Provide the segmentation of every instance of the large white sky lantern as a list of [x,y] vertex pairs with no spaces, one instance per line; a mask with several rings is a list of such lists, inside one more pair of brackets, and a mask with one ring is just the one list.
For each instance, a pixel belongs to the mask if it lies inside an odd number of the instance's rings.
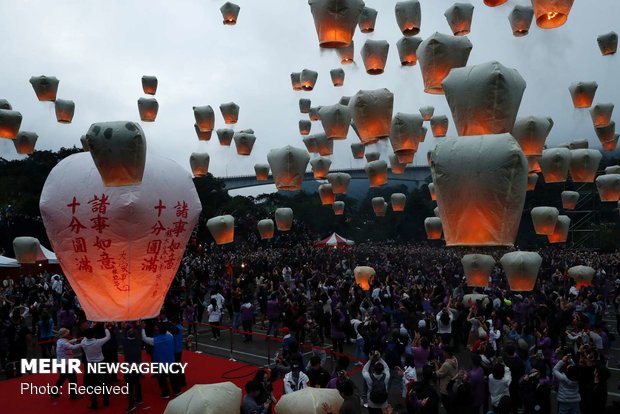
[[332,189],[335,194],[346,194],[348,189],[349,184],[351,180],[351,176],[347,173],[328,173],[327,178],[328,182],[332,185]]
[[358,24],[359,28],[362,33],[370,33],[374,32],[376,19],[378,13],[375,9],[368,7],[364,7],[359,17]]
[[339,412],[343,400],[339,393],[336,389],[320,388],[315,388],[309,387],[287,394],[283,395],[276,405],[275,412],[279,414],[324,414],[323,403],[329,404],[334,412]]
[[328,184],[323,184],[319,185],[318,190],[322,205],[332,205],[335,201],[335,195],[333,192],[331,184],[326,183]]
[[352,41],[353,35],[360,16],[365,6],[363,0],[308,0],[313,17],[321,48],[342,48],[348,46]]
[[20,131],[17,135],[15,139],[12,140],[16,150],[17,154],[33,154],[38,137],[37,133],[25,131]]
[[419,1],[415,0],[407,0],[403,1],[397,2],[395,6],[395,13],[397,24],[399,28],[404,36],[414,36],[420,32],[421,20],[421,9]]
[[532,0],[532,4],[538,27],[545,29],[550,29],[562,26],[567,20],[574,1],[575,0]]
[[515,5],[508,17],[514,37],[521,37],[526,36],[529,32],[533,18],[534,13],[532,6],[522,5]]
[[16,237],[13,241],[13,247],[16,259],[21,264],[33,264],[36,262],[38,254],[40,250],[40,243],[38,239],[33,237],[28,237],[25,236],[21,237]]
[[567,210],[571,210],[575,209],[576,206],[579,199],[580,195],[578,192],[574,191],[563,191],[561,194],[561,199],[563,208]]
[[158,85],[158,81],[156,77],[154,76],[144,75],[141,79],[142,86],[143,90],[144,93],[150,95],[155,95],[157,90]]
[[214,129],[215,121],[215,115],[213,110],[211,106],[208,105],[204,106],[197,106],[193,107],[194,115],[196,123],[201,131],[211,131]]
[[259,181],[264,181],[268,179],[269,174],[270,170],[270,166],[267,164],[258,163],[254,166],[256,178]]
[[330,76],[334,87],[339,87],[344,85],[345,75],[345,71],[341,68],[337,68],[335,69],[331,69],[330,72]]
[[318,78],[318,72],[308,69],[303,69],[300,74],[300,78],[301,86],[302,90],[307,91],[312,91],[315,85]]
[[275,214],[275,220],[277,227],[278,231],[288,231],[292,228],[293,220],[293,210],[290,208],[283,207],[276,209]]
[[138,106],[140,118],[143,122],[154,122],[157,116],[159,105],[155,98],[138,98]]
[[417,61],[417,50],[422,41],[421,37],[403,37],[398,40],[396,44],[399,56],[400,61],[402,66],[412,66],[416,65]]
[[[189,172],[172,160],[151,155],[147,157],[141,184],[112,187],[104,186],[90,154],[85,152],[66,157],[50,173],[41,192],[40,208],[43,221],[54,251],[70,284],[76,293],[89,321],[120,321],[152,318],[159,314],[165,295],[182,259],[185,247],[201,212],[201,204]],[[113,142],[118,138],[114,135],[109,141]]]
[[378,75],[383,73],[386,63],[389,51],[389,43],[384,40],[374,40],[368,39],[362,47],[360,53],[367,73],[371,75]]
[[300,189],[304,178],[306,168],[310,159],[308,152],[302,149],[290,146],[288,146],[278,149],[273,149],[269,152],[267,157],[277,189],[283,191],[295,191]]
[[234,135],[234,130],[229,128],[220,128],[222,129],[217,129],[216,132],[220,145],[225,146],[230,146],[232,142]]
[[273,238],[275,230],[275,226],[273,220],[269,219],[262,219],[264,220],[260,220],[257,224],[257,228],[261,237],[262,240],[269,239]]
[[427,235],[427,239],[432,240],[437,240],[441,239],[443,231],[442,220],[438,217],[427,217],[424,221],[425,230]]
[[463,267],[467,285],[471,287],[488,287],[490,276],[495,266],[495,260],[491,255],[477,254],[468,254],[463,256],[461,262]]
[[442,84],[459,136],[490,134],[498,134],[512,131],[526,86],[526,82],[516,69],[510,69],[498,62],[494,61],[478,65],[453,69],[444,80]]
[[216,244],[220,245],[232,243],[234,240],[234,217],[230,215],[223,215],[210,218],[207,222],[207,227],[209,231],[216,243]]
[[574,266],[568,269],[568,274],[575,282],[577,288],[579,289],[582,287],[589,286],[592,284],[592,280],[595,274],[595,269],[589,266],[580,265]]
[[367,163],[364,169],[367,173],[370,187],[379,187],[387,183],[388,178],[387,171],[387,162],[383,160],[376,160]]
[[365,150],[365,146],[361,143],[352,143],[351,146],[351,151],[354,159],[362,159],[364,158]]
[[618,42],[618,34],[612,31],[611,32],[597,36],[597,42],[603,56],[607,56],[615,54],[617,52]]
[[437,144],[431,155],[431,168],[438,205],[440,205],[445,239],[448,246],[468,245],[509,246],[513,244],[517,234],[527,189],[528,163],[518,144],[510,134],[449,138]]
[[466,66],[473,46],[467,37],[452,36],[436,32],[421,43],[417,51],[417,57],[422,74],[424,83],[424,92],[431,94],[444,94],[442,83],[444,79],[452,69]]
[[224,120],[225,124],[236,124],[238,120],[240,108],[239,106],[233,102],[225,103],[220,105],[220,111]]
[[540,156],[542,154],[546,140],[554,124],[552,119],[548,117],[542,117],[528,116],[530,117],[519,118],[516,120],[512,129],[512,135],[517,140],[526,156]]
[[406,202],[406,195],[402,193],[393,193],[390,198],[391,200],[392,210],[395,212],[402,212],[405,210]]
[[326,156],[333,155],[334,147],[334,141],[328,138],[325,133],[315,134],[310,136],[315,138],[317,149],[318,154],[322,156]]
[[559,215],[554,229],[552,234],[547,235],[548,242],[552,244],[560,243],[564,243],[567,241],[569,233],[571,220],[568,216],[564,215]]
[[356,266],[354,270],[354,275],[356,283],[362,288],[362,290],[368,291],[369,290],[374,278],[376,275],[376,271],[372,267],[366,266]]
[[306,147],[307,151],[312,154],[317,153],[318,153],[318,148],[316,136],[312,135],[303,138],[302,141]]
[[577,149],[571,150],[570,167],[570,173],[573,182],[594,182],[602,156],[601,151],[594,149]]
[[413,161],[413,157],[417,151],[421,140],[423,124],[423,117],[417,114],[409,114],[398,112],[392,120],[390,134],[390,140],[394,153],[398,157],[400,162],[405,163],[409,163]]
[[193,152],[190,156],[190,167],[195,178],[196,177],[203,177],[208,174],[210,158],[209,154],[205,152],[199,153]]
[[509,286],[512,291],[532,291],[535,285],[540,267],[542,263],[542,258],[539,254],[535,252],[516,251],[514,252],[506,253],[500,260],[508,281]]
[[371,201],[372,208],[376,217],[381,217],[385,216],[387,209],[387,201],[386,203],[383,197],[374,197]]
[[571,151],[567,148],[551,148],[543,151],[543,154],[540,160],[540,166],[546,183],[553,183],[564,182],[567,180],[571,159]]
[[390,131],[394,99],[394,95],[386,88],[374,90],[361,90],[352,97],[349,106],[351,110],[352,119],[355,124],[360,140],[363,144],[367,145],[375,143],[380,139],[386,138],[390,135]]
[[310,163],[313,173],[314,179],[325,179],[329,173],[329,169],[332,163],[330,159],[326,157],[318,157],[311,160]]
[[146,141],[144,133],[138,123],[126,121],[117,121],[113,122],[93,123],[87,132],[86,137],[91,156],[103,182],[106,187],[133,185],[141,183],[145,167],[146,153]]
[[234,384],[230,382],[223,382],[212,384],[198,384],[183,392],[183,394],[171,400],[167,405],[164,414],[239,414],[239,407],[241,404],[242,390]]
[[534,227],[536,234],[543,235],[548,235],[552,234],[554,229],[556,225],[559,214],[558,208],[553,207],[548,207],[542,206],[540,207],[536,207],[531,210],[531,217]]
[[595,181],[600,198],[602,202],[608,202],[612,201],[617,202],[620,198],[620,174],[605,174],[597,177]]
[[237,132],[235,132],[233,137],[238,155],[247,156],[251,154],[256,138],[252,130],[244,130]]
[[0,138],[14,139],[17,135],[19,131],[21,124],[22,120],[22,116],[20,112],[7,109],[0,109]]
[[329,139],[340,140],[346,140],[351,121],[351,115],[348,107],[340,104],[334,104],[336,105],[322,106],[319,110],[319,116],[325,133]]
[[406,168],[406,164],[402,163],[399,162],[398,157],[394,154],[389,154],[388,159],[389,159],[390,169],[393,174],[402,174],[404,173]]
[[597,90],[598,86],[597,82],[592,81],[590,82],[575,82],[569,86],[569,91],[575,108],[589,108],[592,104],[595,94]]
[[70,100],[57,99],[55,102],[55,110],[57,122],[62,123],[71,123],[74,116],[75,110],[75,103]]
[[445,11],[444,15],[452,31],[455,36],[462,36],[470,33],[474,9],[473,5],[469,3],[455,3]]
[[59,80],[53,76],[48,76],[43,75],[39,76],[34,76],[30,78],[30,82],[39,101],[55,101],[59,84]]
[[614,108],[614,103],[600,103],[591,107],[589,111],[592,119],[593,125],[596,127],[604,127],[610,124],[612,115]]
[[335,201],[332,206],[333,212],[334,210],[334,215],[340,216],[338,215],[344,215],[345,203],[346,202],[340,201]]

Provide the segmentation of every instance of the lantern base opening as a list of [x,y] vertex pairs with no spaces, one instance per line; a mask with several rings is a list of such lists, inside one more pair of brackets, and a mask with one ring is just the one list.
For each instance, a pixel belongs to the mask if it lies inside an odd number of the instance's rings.
[[236,24],[236,20],[230,19],[225,19],[227,20],[223,20],[223,24],[226,25],[234,25]]
[[431,87],[425,87],[424,92],[430,94],[443,95],[444,93],[444,91],[442,87],[440,86],[433,86]]
[[513,35],[516,37],[521,37],[525,36],[529,34],[529,30],[521,29],[523,30],[517,30],[513,31]]
[[385,72],[383,68],[370,68],[366,70],[367,73],[371,75],[379,75]]
[[420,28],[418,27],[413,27],[411,28],[405,28],[402,32],[403,35],[408,37],[417,35],[420,31]]
[[470,29],[463,29],[465,30],[461,30],[454,32],[455,37],[456,36],[464,36],[469,34],[470,33]]
[[538,27],[545,29],[550,29],[557,28],[565,24],[568,16],[565,14],[557,12],[549,12],[540,16],[536,20]]

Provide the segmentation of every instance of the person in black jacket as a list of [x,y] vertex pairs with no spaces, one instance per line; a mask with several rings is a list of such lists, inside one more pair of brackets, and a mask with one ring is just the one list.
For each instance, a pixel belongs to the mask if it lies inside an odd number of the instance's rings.
[[430,365],[425,365],[422,370],[422,377],[421,381],[416,382],[407,394],[406,404],[408,413],[413,414],[439,414],[439,405],[440,399],[435,386],[435,369]]
[[326,388],[328,383],[330,379],[330,375],[321,365],[321,358],[315,355],[310,358],[310,368],[307,372],[310,382],[310,386],[316,388]]
[[[355,392],[355,386],[353,382],[349,379],[342,382],[338,384],[338,390],[341,396],[344,400],[338,412],[338,414],[361,414],[361,405],[360,400],[357,396]],[[323,403],[322,407],[326,414],[336,414],[332,411],[332,407],[327,403]]]
[[[125,328],[123,338],[123,343],[124,361],[133,364],[140,364],[142,361],[141,357],[142,349],[141,328],[139,327],[128,324]],[[143,404],[141,382],[141,375],[138,373],[124,373],[124,379],[128,386],[128,407],[126,412],[132,412],[136,410],[136,404]]]
[[509,368],[513,379],[509,386],[509,390],[512,407],[512,413],[517,414],[518,410],[523,405],[519,381],[525,374],[525,365],[516,352],[516,349],[514,345],[507,345],[505,348],[506,356],[504,360],[505,365]]

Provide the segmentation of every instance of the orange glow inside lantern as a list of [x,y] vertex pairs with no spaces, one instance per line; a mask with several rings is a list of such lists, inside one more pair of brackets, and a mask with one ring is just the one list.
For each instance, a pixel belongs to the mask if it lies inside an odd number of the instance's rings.
[[311,122],[306,120],[300,120],[299,123],[299,130],[301,135],[309,135],[309,134],[311,130]]
[[413,163],[414,157],[417,151],[413,150],[403,150],[395,152],[395,154],[400,164],[408,164]]
[[442,230],[440,229],[431,229],[427,228],[426,231],[428,240],[440,240],[442,236]]
[[335,215],[339,216],[344,214],[344,208],[345,206],[343,202],[334,202],[332,206],[333,210]]
[[528,182],[527,191],[533,191],[536,187],[536,186],[538,179],[538,174],[534,173],[530,173],[529,175],[528,173]]
[[574,0],[533,0],[532,4],[536,18],[537,25],[541,28],[546,29],[550,29],[560,27],[566,22]]
[[358,284],[362,290],[367,291],[369,290],[376,273],[372,268],[365,266],[359,266],[354,269],[354,273],[356,284]]
[[269,168],[265,167],[266,168],[255,168],[255,172],[257,181],[265,181],[268,179],[269,175]]
[[313,173],[313,178],[317,180],[321,180],[326,178],[326,177],[329,172],[329,166],[325,165],[315,165],[312,167]]
[[436,192],[435,191],[434,186],[432,183],[428,185],[428,187],[432,202],[437,200]]
[[580,92],[582,93],[577,93],[572,97],[574,106],[576,108],[589,108],[592,104],[593,100],[593,96],[590,95],[584,92]]
[[367,73],[371,75],[378,75],[383,73],[386,64],[387,58],[387,53],[383,54],[378,51],[376,52],[373,51],[364,56],[363,60]]
[[481,270],[477,269],[475,270],[471,270],[466,273],[466,282],[468,286],[473,287],[487,287],[489,282],[489,274]]
[[75,106],[73,102],[69,101],[65,101],[57,100],[55,103],[55,110],[57,122],[62,123],[71,123],[74,116]]
[[551,244],[561,243],[565,243],[568,239],[570,224],[570,219],[566,216],[559,216],[557,223],[551,235],[547,235],[548,242]]
[[381,217],[385,216],[387,208],[387,203],[385,202],[381,202],[383,203],[373,203],[372,206],[374,213],[377,217]]
[[586,287],[592,286],[592,279],[591,277],[583,276],[574,276],[573,279],[575,283],[575,288],[580,289]]
[[158,102],[154,99],[141,99],[138,103],[139,109],[139,113],[140,117],[143,122],[154,122],[157,116],[158,110]]
[[382,186],[386,184],[388,180],[388,176],[387,171],[377,171],[368,174],[369,184],[370,182],[370,187],[378,187]]
[[213,235],[215,242],[219,245],[232,243],[234,240],[234,228],[230,228],[230,229],[223,230]]
[[503,4],[507,2],[509,0],[484,0],[484,4],[490,7],[495,7]]
[[16,111],[0,109],[0,138],[14,139],[19,132],[22,120],[22,114]]
[[566,210],[571,210],[575,209],[576,205],[577,205],[578,199],[570,198],[566,198],[562,200],[563,208]]
[[275,230],[272,226],[271,228],[259,228],[259,232],[262,240],[271,239],[274,237]]
[[527,157],[528,163],[528,172],[533,173],[541,173],[542,171],[538,159],[538,157]]
[[513,272],[507,276],[508,283],[511,291],[532,291],[536,285],[537,275],[532,275],[527,273],[517,272]]
[[319,194],[321,201],[322,205],[332,205],[335,201],[336,197],[332,190],[332,188],[330,184],[322,184],[319,188]]
[[612,140],[601,143],[602,147],[604,151],[614,151],[617,147],[619,137],[617,134],[613,140]]
[[291,73],[291,81],[293,90],[297,91],[301,91],[302,90],[301,77],[301,73],[299,72],[293,72],[295,73]]
[[446,136],[448,128],[448,124],[446,123],[442,123],[436,122],[438,123],[432,123],[431,121],[431,129],[434,137],[438,138]]
[[398,198],[392,197],[391,201],[392,203],[392,210],[395,212],[401,212],[405,211],[406,203],[406,198]]

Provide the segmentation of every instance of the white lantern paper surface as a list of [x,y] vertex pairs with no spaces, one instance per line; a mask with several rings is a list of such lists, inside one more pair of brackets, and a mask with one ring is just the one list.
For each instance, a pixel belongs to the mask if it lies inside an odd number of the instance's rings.
[[335,215],[342,215],[344,214],[345,204],[343,201],[335,201],[332,206],[333,210]]
[[370,187],[378,187],[383,185],[387,183],[388,179],[387,172],[387,165],[386,161],[382,160],[376,160],[370,162],[366,164],[365,168],[364,168],[368,176]]
[[223,215],[210,218],[207,222],[207,228],[217,244],[220,245],[232,243],[234,240],[234,217],[230,215]]
[[75,104],[72,100],[67,100],[57,99],[55,102],[55,110],[57,121],[60,123],[71,123],[74,116],[75,108]]
[[37,77],[34,76],[30,78],[30,82],[36,94],[39,101],[55,101],[59,84],[59,80],[53,76],[48,76],[42,75]]
[[319,117],[326,135],[329,139],[338,140],[346,140],[351,121],[351,114],[348,107],[340,104],[336,104],[334,105],[320,107],[319,111]]
[[395,14],[397,23],[403,35],[408,36],[414,36],[420,32],[421,16],[421,9],[419,1],[415,0],[398,1],[395,6]]
[[471,50],[473,46],[467,37],[452,36],[436,32],[420,44],[417,51],[417,57],[422,74],[424,83],[424,92],[431,94],[444,94],[442,83],[452,69],[466,66]]
[[402,193],[393,193],[391,196],[392,211],[397,212],[402,212],[405,210],[406,202],[406,195]]
[[583,287],[592,285],[592,280],[596,272],[595,269],[589,266],[577,265],[579,266],[574,266],[568,269],[568,273],[569,277],[573,278],[576,284],[576,286],[579,290],[582,286]]
[[18,263],[23,264],[32,264],[36,263],[37,257],[40,250],[40,243],[38,239],[33,237],[16,237],[13,241],[13,247],[16,259]]
[[598,86],[597,82],[575,82],[569,86],[569,92],[572,98],[573,104],[575,108],[589,108],[592,104],[595,94],[597,90]]
[[240,10],[239,6],[235,4],[230,2],[226,2],[225,4],[221,6],[220,10],[222,15],[224,25],[235,25],[237,21]]
[[158,85],[158,81],[156,77],[154,76],[144,75],[141,79],[142,86],[143,90],[144,93],[150,95],[155,95]]
[[238,105],[233,102],[225,103],[220,105],[220,111],[224,120],[225,124],[236,124],[238,120],[240,108]]
[[455,3],[445,11],[444,15],[452,31],[455,36],[462,36],[470,33],[474,9],[473,5],[469,3]]
[[335,195],[333,192],[331,184],[321,184],[318,188],[318,192],[321,200],[321,204],[324,205],[332,205],[335,201]]
[[443,228],[441,218],[437,217],[427,217],[424,221],[425,231],[429,240],[440,240],[443,232]]
[[618,42],[618,34],[612,31],[602,35],[597,36],[597,42],[603,56],[607,56],[615,54],[617,52]]
[[351,148],[352,154],[354,159],[362,159],[364,158],[365,150],[365,146],[361,143],[353,143],[351,144]]
[[614,103],[601,103],[593,106],[589,110],[593,123],[596,128],[608,126],[610,124],[612,115],[614,108]]
[[578,192],[574,191],[563,191],[561,194],[561,198],[563,206],[564,209],[571,210],[575,208],[579,199],[580,195]]
[[566,182],[571,161],[571,151],[566,148],[552,148],[543,151],[543,154],[540,160],[540,166],[546,183],[551,183]]
[[20,112],[7,109],[0,109],[0,138],[14,139],[17,135],[19,131],[21,124],[22,120],[22,116]]
[[558,208],[551,207],[547,207],[543,206],[541,207],[536,207],[531,210],[531,216],[534,227],[536,234],[543,235],[549,235],[553,233],[559,214]]
[[376,275],[376,271],[372,267],[366,266],[356,266],[354,269],[354,275],[356,283],[362,288],[362,290],[368,291],[369,290],[374,278]]
[[267,164],[255,164],[254,168],[255,170],[255,174],[258,181],[264,181],[268,179],[269,174],[270,170],[270,166]]
[[233,137],[238,155],[247,156],[251,154],[256,138],[255,134],[250,130],[243,130],[238,132],[235,132]]
[[12,141],[18,154],[33,154],[38,137],[37,133],[25,131],[20,131],[17,135]]
[[384,199],[383,197],[375,197],[371,199],[371,204],[374,212],[377,217],[384,217],[387,210],[387,204]]
[[336,389],[318,388],[309,387],[287,394],[283,395],[276,405],[275,410],[276,414],[324,414],[325,412],[322,407],[323,403],[328,403],[335,413],[339,411],[342,404],[343,400],[339,393]]
[[215,115],[213,109],[208,105],[204,106],[197,106],[193,107],[194,115],[196,123],[201,131],[205,132],[207,131],[211,131],[214,129],[215,121]]
[[546,236],[550,244],[560,243],[564,243],[567,241],[569,233],[571,220],[568,216],[564,215],[559,215],[554,229],[552,234]]
[[538,253],[534,252],[515,251],[515,252],[506,253],[500,260],[502,266],[506,275],[511,291],[532,291],[535,285],[540,267],[542,263],[542,258]]
[[155,98],[138,98],[138,106],[140,118],[143,122],[154,122],[157,116],[159,105]]
[[468,254],[463,256],[461,260],[468,287],[487,287],[488,285],[490,276],[495,266],[495,260],[491,255],[477,254]]
[[400,61],[402,66],[412,66],[416,65],[417,61],[417,50],[422,41],[421,37],[403,37],[398,40],[396,44],[399,56]]
[[365,145],[375,143],[380,139],[387,138],[390,134],[394,96],[388,89],[378,89],[376,90],[361,90],[352,97],[349,106],[354,124],[361,142]]
[[275,230],[275,226],[273,220],[269,219],[262,219],[264,220],[260,220],[257,224],[257,228],[261,237],[262,240],[269,239],[273,238]]
[[216,132],[220,145],[225,146],[230,146],[232,142],[234,135],[234,130],[229,128],[225,128],[221,129],[217,129]]
[[602,156],[601,152],[599,150],[591,149],[577,149],[571,150],[570,167],[570,172],[573,182],[594,182]]
[[290,208],[278,208],[275,212],[275,219],[278,231],[288,231],[291,229],[293,222],[293,210]]
[[328,173],[327,178],[328,182],[332,185],[332,189],[335,194],[346,194],[347,192],[348,186],[351,180],[351,176],[346,173]]
[[341,0],[337,1],[329,0],[308,0],[319,40],[320,47],[325,48],[344,48],[350,45],[352,42],[353,35],[361,13],[365,6],[363,0]]
[[193,152],[190,157],[190,167],[195,178],[196,177],[203,177],[207,175],[209,167],[210,157],[208,153],[199,153]]
[[332,162],[329,158],[323,157],[318,157],[311,160],[310,163],[313,173],[314,179],[325,179],[327,176]]
[[597,177],[595,181],[600,198],[602,202],[608,202],[612,201],[617,202],[620,198],[620,174],[605,174]]
[[364,7],[359,17],[358,25],[361,32],[364,33],[370,33],[374,32],[376,19],[378,13],[375,9],[368,7]]
[[513,34],[516,37],[521,37],[526,36],[529,32],[533,18],[533,9],[531,6],[519,5],[515,5],[508,18],[510,23]]
[[170,401],[167,405],[164,414],[239,414],[239,408],[242,403],[242,390],[234,384],[230,382],[224,382],[212,384],[197,384],[192,387]]
[[544,148],[545,142],[554,124],[552,119],[548,117],[539,117],[529,116],[531,117],[519,118],[517,119],[512,129],[512,135],[517,140],[526,156],[541,156]]
[[267,157],[276,186],[280,191],[295,191],[300,189],[310,157],[307,151],[290,146],[287,146],[280,149],[274,149],[269,152]]
[[394,154],[390,154],[389,157],[390,169],[393,174],[402,174],[404,173],[406,168],[406,164],[400,163],[397,156]]
[[365,158],[367,162],[371,162],[380,159],[380,153],[375,151],[371,151],[373,152],[369,152],[365,153]]

